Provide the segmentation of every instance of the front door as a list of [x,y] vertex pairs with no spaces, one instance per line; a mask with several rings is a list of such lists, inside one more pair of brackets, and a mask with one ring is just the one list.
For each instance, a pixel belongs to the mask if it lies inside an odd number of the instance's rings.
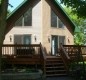
[[56,55],[58,48],[58,36],[52,36],[51,49],[51,51],[52,55]]

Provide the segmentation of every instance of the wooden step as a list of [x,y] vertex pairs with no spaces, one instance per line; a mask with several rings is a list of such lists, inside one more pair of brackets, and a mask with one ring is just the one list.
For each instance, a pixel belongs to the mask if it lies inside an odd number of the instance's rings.
[[48,70],[50,71],[46,71],[46,75],[51,75],[52,73],[53,76],[56,75],[54,76],[58,75],[56,76],[62,75],[66,75],[66,71],[64,70]]
[[48,77],[52,77],[55,76],[53,77],[58,76],[66,76],[68,74],[49,74],[45,75]]
[[65,64],[62,62],[46,62],[46,65],[51,65],[55,66],[58,65],[56,66],[63,65]]
[[62,60],[56,59],[52,60],[54,59],[49,59],[45,61],[48,62],[64,62]]
[[65,67],[64,66],[60,66],[59,68],[59,66],[55,66],[51,67],[52,66],[48,67],[50,66],[46,67],[47,70],[47,68],[50,69],[54,69],[52,68],[56,69],[60,69]]
[[66,71],[62,60],[60,56],[59,57],[55,56],[47,56],[46,63],[45,64],[46,76],[59,76],[63,75],[61,76],[66,75]]
[[55,72],[53,73],[58,72],[65,72],[65,70],[48,70],[45,72]]
[[51,56],[53,57],[46,57],[46,60],[49,60],[47,59],[52,60],[61,60],[61,58],[60,56],[58,57]]

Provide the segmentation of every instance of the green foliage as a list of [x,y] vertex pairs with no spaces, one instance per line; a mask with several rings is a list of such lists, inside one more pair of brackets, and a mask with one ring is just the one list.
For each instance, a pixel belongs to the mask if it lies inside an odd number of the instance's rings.
[[84,20],[79,27],[80,28],[80,32],[76,33],[78,32],[75,32],[75,37],[74,35],[75,43],[75,44],[84,45],[86,45],[86,33],[83,31],[86,30],[86,21]]
[[73,22],[78,26],[79,26],[83,23],[84,19],[85,18],[79,18],[76,13],[75,15],[72,11],[71,7],[67,8],[69,7],[64,7],[65,10]]
[[84,20],[81,26],[79,27],[81,27],[81,31],[84,35],[83,43],[86,45],[86,20]]
[[84,43],[83,42],[84,38],[84,34],[80,32],[79,33],[75,33],[74,38],[74,43],[77,45],[83,45]]
[[84,18],[80,18],[77,16],[78,15],[73,13],[71,8],[69,7],[70,8],[64,7],[65,10],[68,14],[72,21],[76,24],[77,28],[75,29],[74,38],[74,43],[78,45],[80,45],[85,44],[86,38],[85,39],[84,29],[86,29],[86,25],[84,21]]
[[71,7],[73,12],[77,14],[79,18],[80,17],[86,18],[86,0],[60,0],[61,2],[62,3],[68,7]]

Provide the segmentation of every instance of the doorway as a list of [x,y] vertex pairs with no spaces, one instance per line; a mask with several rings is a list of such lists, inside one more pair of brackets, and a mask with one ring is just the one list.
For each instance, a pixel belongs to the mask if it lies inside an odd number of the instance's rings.
[[52,35],[51,40],[51,54],[54,55],[58,54],[60,45],[61,42],[64,46],[65,42],[65,36]]
[[51,51],[52,55],[56,55],[58,47],[58,36],[54,36],[53,34],[51,44]]

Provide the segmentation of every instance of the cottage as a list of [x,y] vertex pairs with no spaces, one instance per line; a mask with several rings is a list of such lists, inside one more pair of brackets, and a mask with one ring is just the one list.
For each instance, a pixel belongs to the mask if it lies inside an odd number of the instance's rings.
[[56,55],[58,52],[59,44],[61,43],[69,45],[74,44],[73,35],[74,30],[75,26],[68,16],[65,12],[63,8],[61,7],[59,2],[56,0],[26,0],[21,4],[12,12],[11,13],[8,17],[7,20],[7,27],[6,34],[4,42],[4,44],[37,44],[41,43],[45,49],[47,54],[54,55]]

